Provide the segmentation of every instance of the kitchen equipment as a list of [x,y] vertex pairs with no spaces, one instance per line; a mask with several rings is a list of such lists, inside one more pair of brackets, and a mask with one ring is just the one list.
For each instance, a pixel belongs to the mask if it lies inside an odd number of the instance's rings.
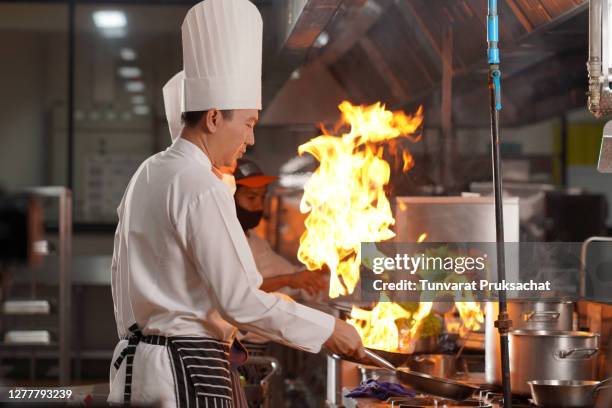
[[490,408],[494,406],[475,399],[458,402],[429,397],[394,397],[390,399],[392,408],[396,407],[403,408],[427,408],[431,407],[436,408],[436,407],[461,408],[477,407],[484,408]]
[[359,365],[360,380],[362,383],[372,378],[382,382],[399,383],[396,374],[385,368],[381,368],[377,366]]
[[413,355],[409,357],[406,364],[408,368],[414,371],[430,375],[435,377],[446,378],[451,378],[455,376],[457,371],[457,356],[445,354],[420,354],[416,355]]
[[535,380],[588,380],[596,378],[596,356],[599,350],[599,334],[584,332],[515,330],[509,333],[510,347],[510,360],[512,392],[517,394],[524,395],[530,394],[528,381]]
[[538,407],[551,408],[581,408],[594,407],[597,395],[600,390],[612,387],[611,385],[603,386],[612,380],[612,377],[603,381],[574,381],[552,380],[537,380],[528,382],[533,400]]
[[[569,331],[573,330],[573,319],[574,303],[569,301],[563,301],[543,300],[535,301],[509,300],[508,305],[508,310],[513,330],[546,330]],[[499,365],[500,357],[500,344],[499,333],[493,324],[498,314],[498,303],[488,301],[485,305],[485,379],[488,384],[501,385],[501,370]]]
[[[459,243],[470,242],[495,242],[495,216],[494,201],[492,197],[460,197],[456,196],[442,197],[396,197],[394,216],[396,220],[396,236],[393,240],[400,243],[417,242],[419,237],[422,233],[427,233],[427,242]],[[504,236],[506,242],[519,242],[519,199],[515,198],[504,198]],[[506,263],[508,268],[513,265],[512,259],[508,259]],[[519,277],[509,275],[509,279],[515,279]],[[518,259],[514,269],[518,270]]]
[[372,351],[386,360],[395,366],[398,367],[402,366],[410,359],[411,355],[406,353],[394,352],[387,351],[370,348],[366,348],[366,350]]
[[480,389],[474,386],[451,380],[439,378],[421,373],[412,371],[407,368],[397,368],[388,361],[370,350],[366,349],[365,352],[372,360],[382,367],[386,368],[396,373],[399,381],[403,384],[417,391],[458,401],[466,400]]
[[512,321],[512,329],[541,330],[571,331],[573,326],[574,301],[552,301],[544,300],[532,301],[510,300],[508,303],[508,310],[509,316]]

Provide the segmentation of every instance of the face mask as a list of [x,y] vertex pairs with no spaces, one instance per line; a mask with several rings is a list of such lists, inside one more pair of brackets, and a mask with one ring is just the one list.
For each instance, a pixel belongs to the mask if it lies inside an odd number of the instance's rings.
[[259,223],[263,215],[263,211],[250,211],[243,208],[236,203],[236,207],[237,217],[242,227],[245,232],[251,229],[256,227]]
[[234,195],[236,191],[236,184],[234,176],[230,174],[223,173],[222,176],[222,180],[226,185],[229,188],[231,195]]

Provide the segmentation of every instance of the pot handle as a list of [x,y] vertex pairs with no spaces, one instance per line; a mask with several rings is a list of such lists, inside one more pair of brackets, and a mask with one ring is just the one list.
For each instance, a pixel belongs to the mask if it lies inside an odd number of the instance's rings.
[[560,314],[559,312],[549,311],[532,311],[524,314],[524,321],[541,322],[555,322],[559,320]]
[[596,354],[599,350],[598,348],[572,348],[574,349],[563,350],[559,350],[557,354],[558,358],[564,359],[569,357],[575,353],[578,352],[586,352],[584,359],[586,359],[590,358]]
[[604,389],[608,389],[612,388],[612,384],[610,384],[612,381],[612,377],[610,377],[600,382],[597,385],[594,390],[593,390],[596,395],[600,390]]

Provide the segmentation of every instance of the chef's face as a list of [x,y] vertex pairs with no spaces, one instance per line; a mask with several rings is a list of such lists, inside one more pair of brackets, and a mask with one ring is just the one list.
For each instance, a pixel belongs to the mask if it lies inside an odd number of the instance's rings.
[[230,118],[224,118],[220,115],[218,125],[215,132],[214,142],[217,152],[214,163],[217,167],[226,166],[230,167],[237,159],[242,157],[248,147],[255,143],[254,136],[254,128],[258,119],[259,110],[251,109],[235,109]]
[[259,211],[263,211],[264,207],[264,203],[267,190],[267,186],[256,188],[249,187],[243,186],[238,186],[235,195],[235,200],[238,205],[244,209],[250,211],[254,212]]

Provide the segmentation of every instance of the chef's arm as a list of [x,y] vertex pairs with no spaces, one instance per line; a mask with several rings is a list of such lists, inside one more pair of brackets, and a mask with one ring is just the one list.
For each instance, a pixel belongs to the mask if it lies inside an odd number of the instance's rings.
[[282,288],[290,286],[290,283],[292,279],[292,275],[288,274],[287,275],[283,275],[266,278],[264,278],[262,283],[260,287],[261,290],[268,293],[277,291]]
[[302,289],[311,296],[315,296],[319,292],[326,288],[326,284],[321,273],[315,271],[301,270],[294,273],[265,278],[264,278],[262,283],[260,289],[266,292],[273,292],[285,287],[289,287],[293,289]]
[[185,214],[185,239],[188,250],[196,267],[210,288],[215,297],[220,312],[224,318],[238,327],[310,352],[317,352],[333,333],[336,322],[332,316],[305,306],[278,298],[259,289],[262,279],[256,268],[250,249],[236,216],[233,202],[229,192],[213,189],[201,195],[190,205]]

